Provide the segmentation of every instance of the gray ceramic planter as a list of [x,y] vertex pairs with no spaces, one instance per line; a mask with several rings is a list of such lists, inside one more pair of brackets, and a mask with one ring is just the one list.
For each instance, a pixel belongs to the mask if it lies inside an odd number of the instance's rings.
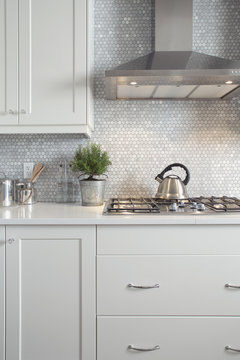
[[85,206],[98,206],[103,205],[104,199],[105,188],[106,180],[97,180],[93,181],[85,180],[80,180],[80,185],[82,200],[82,205]]

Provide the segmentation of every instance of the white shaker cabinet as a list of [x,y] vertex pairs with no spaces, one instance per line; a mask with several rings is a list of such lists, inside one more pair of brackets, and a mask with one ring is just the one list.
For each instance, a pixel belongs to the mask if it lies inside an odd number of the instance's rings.
[[5,229],[4,227],[0,227],[0,360],[5,360]]
[[83,0],[34,0],[8,1],[0,0],[1,12],[0,65],[1,81],[0,106],[1,104],[0,133],[84,133],[90,136],[92,128],[89,111],[89,104],[91,96],[90,81],[90,54],[86,52],[89,47],[88,41],[90,30],[88,18],[91,13],[91,1]]
[[93,360],[95,356],[95,286],[94,282],[95,272],[95,226],[29,226],[25,227],[17,226],[9,226],[6,231],[6,360],[88,360]]

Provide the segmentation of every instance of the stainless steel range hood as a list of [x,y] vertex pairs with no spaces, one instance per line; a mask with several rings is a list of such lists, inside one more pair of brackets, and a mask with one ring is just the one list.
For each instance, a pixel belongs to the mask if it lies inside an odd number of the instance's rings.
[[124,64],[114,69],[105,72],[106,98],[114,100],[119,99],[182,99],[186,100],[209,99],[222,99],[226,100],[236,96],[240,95],[240,61],[234,61],[192,51],[192,30],[193,7],[192,0],[155,0],[155,51],[151,53]]

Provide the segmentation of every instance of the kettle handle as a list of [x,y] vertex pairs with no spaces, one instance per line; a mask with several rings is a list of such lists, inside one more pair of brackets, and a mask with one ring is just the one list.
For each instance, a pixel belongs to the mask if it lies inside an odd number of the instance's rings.
[[178,163],[173,163],[175,164],[172,164],[168,166],[158,175],[157,176],[155,179],[160,178],[162,181],[163,179],[163,178],[166,172],[170,171],[174,167],[180,167],[184,169],[186,173],[186,176],[184,180],[183,181],[184,185],[187,185],[189,183],[190,179],[190,173],[186,166],[182,164]]

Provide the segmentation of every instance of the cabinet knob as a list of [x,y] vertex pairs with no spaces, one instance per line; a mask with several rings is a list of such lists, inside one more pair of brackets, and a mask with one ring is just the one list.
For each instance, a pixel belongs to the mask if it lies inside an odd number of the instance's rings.
[[20,113],[22,114],[26,114],[26,110],[22,109],[21,109]]
[[10,238],[9,240],[8,238],[8,242],[10,245],[14,243],[15,241],[15,239],[14,238]]

